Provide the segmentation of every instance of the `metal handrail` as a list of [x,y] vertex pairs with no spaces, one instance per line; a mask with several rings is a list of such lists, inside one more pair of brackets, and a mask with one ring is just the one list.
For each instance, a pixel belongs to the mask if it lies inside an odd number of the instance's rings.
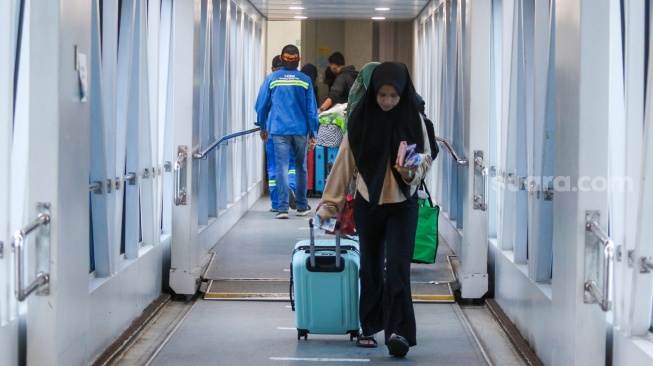
[[129,172],[129,174],[125,175],[123,178],[124,181],[130,182],[130,184],[134,184],[135,183],[136,175],[134,172]]
[[202,159],[206,157],[206,155],[216,148],[219,145],[225,141],[240,136],[259,131],[261,127],[257,127],[252,129],[244,131],[231,134],[224,136],[209,146],[208,148],[201,152],[197,153],[193,153],[193,159]]
[[183,147],[182,151],[179,151],[175,164],[174,175],[175,176],[174,183],[174,191],[175,195],[174,200],[175,205],[185,205],[186,197],[186,187],[180,188],[182,184],[181,179],[181,169],[186,165],[186,159],[187,155],[185,151],[185,147]]
[[89,184],[89,190],[94,192],[95,193],[101,193],[102,187],[102,183],[98,181]]
[[36,279],[26,288],[24,288],[25,275],[24,264],[24,241],[26,237],[40,226],[49,224],[50,220],[50,216],[41,212],[35,220],[20,230],[16,231],[13,237],[12,246],[15,252],[16,289],[15,290],[15,294],[18,301],[24,301],[30,294],[41,286],[49,282],[49,274],[43,273],[38,273]]
[[594,235],[601,243],[604,247],[603,251],[604,261],[603,281],[602,292],[594,281],[586,281],[584,285],[585,290],[588,291],[604,312],[610,311],[611,303],[610,298],[612,274],[612,262],[614,247],[614,242],[603,230],[597,222],[593,220],[586,222],[586,230]]
[[459,165],[465,165],[469,162],[464,158],[460,158],[451,145],[448,141],[443,138],[442,138],[435,136],[436,141],[444,143],[444,144]]
[[481,210],[484,211],[487,209],[487,201],[489,193],[489,189],[488,180],[489,170],[484,164],[483,157],[477,156],[474,160],[475,166],[478,166],[481,171],[482,178],[483,184],[483,197],[480,197],[480,195],[475,195],[474,200],[478,205]]

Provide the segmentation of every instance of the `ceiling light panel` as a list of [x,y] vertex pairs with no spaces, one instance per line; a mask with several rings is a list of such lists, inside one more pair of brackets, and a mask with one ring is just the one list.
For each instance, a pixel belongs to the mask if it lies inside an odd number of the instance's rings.
[[[418,16],[419,14],[429,2],[428,0],[307,0],[290,2],[286,0],[250,0],[246,2],[254,7],[264,16],[270,20],[284,20],[293,19],[297,14],[297,9],[290,9],[290,7],[297,8],[301,7],[301,15],[306,16],[310,19],[370,19],[370,15],[382,10],[374,10],[377,8],[388,8],[391,10],[383,11],[383,15],[386,19],[393,20],[411,20]],[[237,2],[247,0],[233,0]]]

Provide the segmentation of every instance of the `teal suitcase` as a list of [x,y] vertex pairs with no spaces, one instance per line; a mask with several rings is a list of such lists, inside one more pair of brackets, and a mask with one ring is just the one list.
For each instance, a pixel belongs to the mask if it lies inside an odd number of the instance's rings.
[[297,243],[292,255],[290,283],[290,294],[291,306],[296,315],[296,323],[299,340],[302,336],[306,341],[308,333],[317,334],[349,334],[351,340],[358,336],[360,327],[359,314],[359,278],[360,258],[358,242],[352,240],[340,239],[339,223],[336,229],[336,238],[315,240],[312,220],[309,220],[310,230],[310,240],[302,240]]

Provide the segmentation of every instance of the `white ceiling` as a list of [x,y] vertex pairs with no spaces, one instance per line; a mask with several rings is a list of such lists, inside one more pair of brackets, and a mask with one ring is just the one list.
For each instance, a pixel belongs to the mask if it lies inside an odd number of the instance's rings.
[[[369,19],[375,16],[383,16],[388,20],[413,20],[431,0],[249,0],[250,4],[269,20],[291,20],[298,15],[302,15],[310,19]],[[391,8],[387,11],[376,11],[377,6]],[[290,10],[291,6],[303,7],[303,10]]]

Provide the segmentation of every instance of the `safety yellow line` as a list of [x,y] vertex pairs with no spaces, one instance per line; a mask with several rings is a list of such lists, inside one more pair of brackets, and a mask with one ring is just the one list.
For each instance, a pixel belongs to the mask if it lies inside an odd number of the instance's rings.
[[207,292],[204,297],[206,299],[218,299],[241,298],[262,298],[266,297],[273,298],[280,298],[289,297],[289,294],[271,293],[211,293]]
[[[222,299],[245,298],[284,298],[289,296],[287,294],[271,293],[209,293],[207,292],[204,297],[206,299]],[[423,295],[417,294],[412,296],[412,300],[425,301],[454,301],[455,299],[453,295]]]
[[413,300],[432,301],[454,301],[454,298],[455,299],[453,295],[427,295],[415,294],[413,295],[412,296]]

